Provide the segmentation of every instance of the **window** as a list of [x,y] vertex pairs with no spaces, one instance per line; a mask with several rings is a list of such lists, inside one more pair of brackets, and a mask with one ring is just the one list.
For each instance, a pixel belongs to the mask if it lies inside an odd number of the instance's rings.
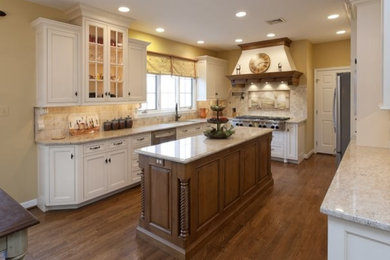
[[173,111],[175,108],[175,104],[178,103],[179,105],[179,109],[182,110],[192,109],[194,106],[194,78],[189,77],[185,77],[166,75],[147,74],[147,101],[141,105],[140,110],[145,112],[150,111]]

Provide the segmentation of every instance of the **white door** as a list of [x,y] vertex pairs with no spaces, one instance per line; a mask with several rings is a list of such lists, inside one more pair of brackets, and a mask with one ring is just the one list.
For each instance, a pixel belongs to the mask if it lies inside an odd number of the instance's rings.
[[337,73],[344,72],[348,70],[333,69],[325,70],[316,70],[316,83],[315,90],[316,100],[315,111],[316,123],[315,127],[316,145],[316,152],[321,153],[331,154],[335,154],[336,137],[333,126],[333,100],[334,90],[336,86]]

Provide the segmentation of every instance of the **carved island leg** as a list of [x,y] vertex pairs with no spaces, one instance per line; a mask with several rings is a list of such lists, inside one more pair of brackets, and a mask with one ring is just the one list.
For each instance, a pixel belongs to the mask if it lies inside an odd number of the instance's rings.
[[145,182],[144,184],[145,180],[144,169],[143,167],[141,170],[140,176],[141,174],[141,219],[144,219],[145,217]]
[[190,194],[189,187],[189,179],[183,180],[179,179],[180,186],[180,190],[179,207],[180,211],[179,214],[180,232],[179,234],[180,238],[185,239],[189,236],[189,198]]

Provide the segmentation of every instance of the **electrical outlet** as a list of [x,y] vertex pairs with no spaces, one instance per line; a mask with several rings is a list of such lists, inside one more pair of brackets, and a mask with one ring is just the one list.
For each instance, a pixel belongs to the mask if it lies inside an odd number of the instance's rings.
[[7,105],[0,105],[0,117],[8,117],[9,115],[9,106]]

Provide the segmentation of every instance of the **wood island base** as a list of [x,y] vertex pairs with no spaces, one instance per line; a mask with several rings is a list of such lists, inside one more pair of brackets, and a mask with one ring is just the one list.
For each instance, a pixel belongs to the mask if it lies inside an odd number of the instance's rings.
[[179,259],[187,259],[194,255],[198,249],[207,242],[207,238],[218,234],[219,229],[228,224],[227,221],[255,199],[266,196],[272,190],[273,182],[270,166],[270,145],[272,136],[269,132],[262,135],[204,157],[186,163],[140,154],[140,164],[143,171],[141,175],[141,214],[137,231],[137,237],[145,240],[159,247]]

